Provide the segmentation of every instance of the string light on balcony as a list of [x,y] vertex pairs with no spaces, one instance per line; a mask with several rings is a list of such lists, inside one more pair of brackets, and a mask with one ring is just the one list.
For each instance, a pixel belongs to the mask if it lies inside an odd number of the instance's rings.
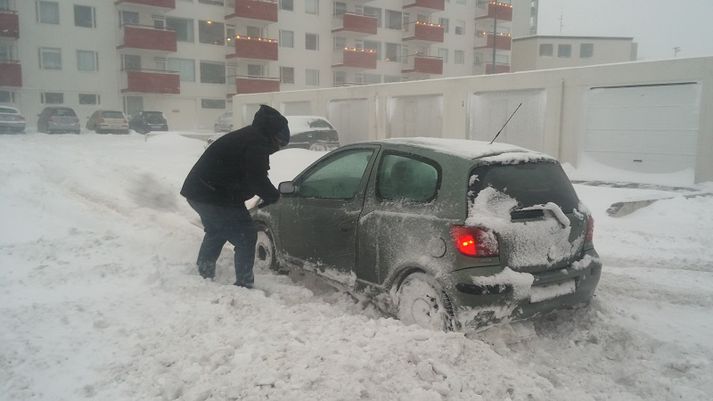
[[376,52],[375,50],[371,49],[367,49],[353,48],[345,47],[344,49],[345,51],[356,52],[367,53],[371,54]]
[[419,25],[427,26],[432,27],[442,28],[442,25],[428,22],[420,21],[416,21],[416,24]]
[[239,35],[235,35],[235,39],[242,40],[247,40],[260,42],[271,43],[277,43],[277,40],[273,39],[259,37],[243,36]]
[[489,4],[494,6],[496,5],[498,6],[512,8],[512,4],[508,3],[493,1],[492,0]]

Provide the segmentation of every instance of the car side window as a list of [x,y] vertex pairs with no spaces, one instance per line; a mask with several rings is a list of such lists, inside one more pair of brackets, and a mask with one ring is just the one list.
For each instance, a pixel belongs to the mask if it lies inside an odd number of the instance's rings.
[[362,178],[369,162],[374,153],[374,149],[358,149],[341,152],[336,156],[322,162],[299,183],[297,194],[304,197],[327,199],[350,199],[354,197],[359,189]]
[[419,159],[403,155],[391,154],[385,154],[380,162],[377,179],[377,195],[383,200],[403,200],[415,202],[427,202],[433,199],[436,195],[440,181],[439,170],[432,164]]

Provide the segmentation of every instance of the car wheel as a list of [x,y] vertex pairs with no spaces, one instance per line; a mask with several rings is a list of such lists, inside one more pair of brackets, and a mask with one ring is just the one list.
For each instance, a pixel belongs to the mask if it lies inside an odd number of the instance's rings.
[[404,279],[396,292],[394,303],[397,309],[397,317],[404,323],[408,325],[414,324],[427,329],[450,331],[455,329],[452,307],[447,296],[434,278],[424,273],[412,273]]
[[323,144],[318,143],[314,143],[310,145],[309,150],[314,151],[325,151],[327,150],[325,145]]
[[258,225],[257,236],[257,240],[255,248],[255,260],[254,265],[256,269],[266,271],[279,271],[276,259],[274,242],[268,228],[262,225]]

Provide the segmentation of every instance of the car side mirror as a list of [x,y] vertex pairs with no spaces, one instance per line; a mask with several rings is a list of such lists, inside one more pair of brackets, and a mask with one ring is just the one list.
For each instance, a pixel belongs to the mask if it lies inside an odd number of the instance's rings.
[[293,194],[296,192],[296,188],[293,182],[291,181],[285,181],[287,182],[282,182],[280,183],[278,188],[280,193],[283,194]]

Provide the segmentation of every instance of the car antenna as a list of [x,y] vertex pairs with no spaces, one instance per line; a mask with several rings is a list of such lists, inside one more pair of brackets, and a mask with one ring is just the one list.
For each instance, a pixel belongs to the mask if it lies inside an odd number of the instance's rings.
[[489,144],[493,144],[493,143],[504,129],[512,118],[522,105],[522,101],[510,116],[507,120],[503,126],[497,133],[494,138],[493,138]]

